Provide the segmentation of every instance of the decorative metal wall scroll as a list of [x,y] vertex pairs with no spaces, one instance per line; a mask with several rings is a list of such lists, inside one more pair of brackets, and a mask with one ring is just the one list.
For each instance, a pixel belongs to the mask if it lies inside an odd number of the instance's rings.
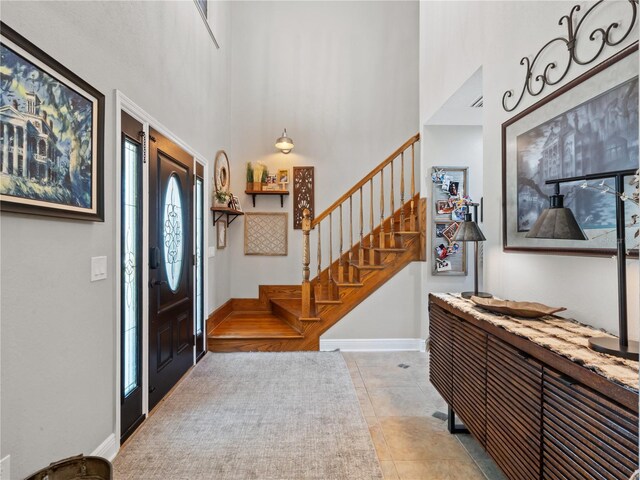
[[294,229],[302,229],[302,224],[303,212],[305,208],[309,209],[311,213],[311,221],[314,217],[314,167],[293,167],[293,177],[294,187],[293,191],[294,201]]
[[[588,35],[589,42],[601,42],[592,44],[596,49],[595,53],[589,58],[583,59],[579,56],[578,49],[586,35],[582,35],[580,30],[586,20],[605,0],[600,0],[588,9],[580,19],[576,14],[582,9],[580,5],[573,6],[569,14],[562,16],[559,20],[558,25],[566,25],[568,33],[566,37],[562,36],[554,38],[545,44],[531,60],[527,57],[523,57],[520,62],[526,69],[524,84],[516,102],[510,108],[507,104],[508,99],[514,96],[514,90],[509,90],[504,93],[502,100],[502,105],[505,111],[510,112],[516,109],[521,102],[526,92],[535,97],[541,94],[547,85],[552,86],[561,82],[566,76],[572,64],[587,65],[597,60],[606,46],[616,46],[622,43],[629,35],[636,24],[638,4],[638,0],[627,0],[630,8],[630,20],[628,28],[620,38],[615,41],[614,34],[621,26],[619,22],[612,22],[606,27],[598,27]],[[567,49],[567,59],[565,69],[559,69],[559,62],[555,61],[547,63],[539,74],[534,74],[537,63],[544,53],[549,51],[551,46],[564,44]],[[556,77],[553,72],[559,72]]]

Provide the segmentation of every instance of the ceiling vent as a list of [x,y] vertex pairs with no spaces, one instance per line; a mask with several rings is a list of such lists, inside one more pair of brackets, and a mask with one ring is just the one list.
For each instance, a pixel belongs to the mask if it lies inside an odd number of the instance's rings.
[[481,96],[475,100],[470,106],[472,108],[482,108],[483,106],[483,96]]

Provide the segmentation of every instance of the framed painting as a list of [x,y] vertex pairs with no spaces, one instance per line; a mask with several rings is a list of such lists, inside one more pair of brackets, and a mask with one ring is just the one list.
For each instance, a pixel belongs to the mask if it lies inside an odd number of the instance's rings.
[[43,215],[85,220],[104,221],[103,186],[104,95],[6,25],[1,22],[0,58],[0,203],[2,211]]
[[[570,208],[587,236],[587,241],[543,239],[530,239],[525,236],[544,209],[548,208],[553,186],[545,184],[545,180],[578,177],[618,170],[638,168],[638,46],[636,42],[543,99],[502,125],[502,144],[503,246],[505,251],[533,251],[558,254],[611,255],[615,253],[616,237],[615,233],[616,217],[614,194],[602,194],[603,190],[615,191],[612,179],[604,183],[580,181],[562,184],[559,192],[565,196],[565,206]],[[639,209],[631,202],[625,202],[625,212],[629,225]],[[627,241],[630,246],[636,245],[634,238],[635,229],[627,228]],[[637,249],[630,254],[637,256]]]

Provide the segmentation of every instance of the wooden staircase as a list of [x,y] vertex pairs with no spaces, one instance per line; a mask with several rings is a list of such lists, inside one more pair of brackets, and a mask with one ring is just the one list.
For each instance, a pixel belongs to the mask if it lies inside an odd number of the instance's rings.
[[[412,261],[426,261],[426,201],[415,191],[415,147],[419,140],[419,133],[411,138],[313,221],[305,209],[303,221],[303,280],[301,285],[282,286],[260,285],[258,299],[231,299],[213,313],[207,321],[208,349],[217,352],[318,350],[321,335]],[[405,152],[410,152],[410,198],[405,202]],[[310,280],[310,273],[312,234],[315,241],[317,275]],[[385,171],[388,171],[388,189],[385,196]],[[394,175],[399,176],[399,189],[395,188]],[[323,255],[328,255],[327,267],[323,267]],[[374,217],[374,209],[379,215],[377,226]],[[354,203],[359,217],[354,221]],[[368,232],[364,233],[366,215]],[[342,249],[347,236],[347,250]],[[354,225],[356,225],[356,242],[354,242]],[[390,215],[385,216],[387,205]],[[349,220],[345,229],[345,216]],[[401,206],[395,210],[396,201]]]

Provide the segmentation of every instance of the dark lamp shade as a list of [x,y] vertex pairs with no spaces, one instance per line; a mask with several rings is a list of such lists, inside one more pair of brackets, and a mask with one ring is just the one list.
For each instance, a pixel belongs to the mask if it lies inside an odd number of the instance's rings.
[[459,228],[454,238],[455,241],[467,242],[478,241],[485,241],[486,239],[482,232],[478,226],[475,222],[471,220],[471,215],[466,213],[465,217],[465,221],[461,223]]
[[544,210],[530,231],[526,234],[526,238],[553,239],[580,240],[589,240],[575,218],[571,210],[562,206],[557,207],[553,207]]

